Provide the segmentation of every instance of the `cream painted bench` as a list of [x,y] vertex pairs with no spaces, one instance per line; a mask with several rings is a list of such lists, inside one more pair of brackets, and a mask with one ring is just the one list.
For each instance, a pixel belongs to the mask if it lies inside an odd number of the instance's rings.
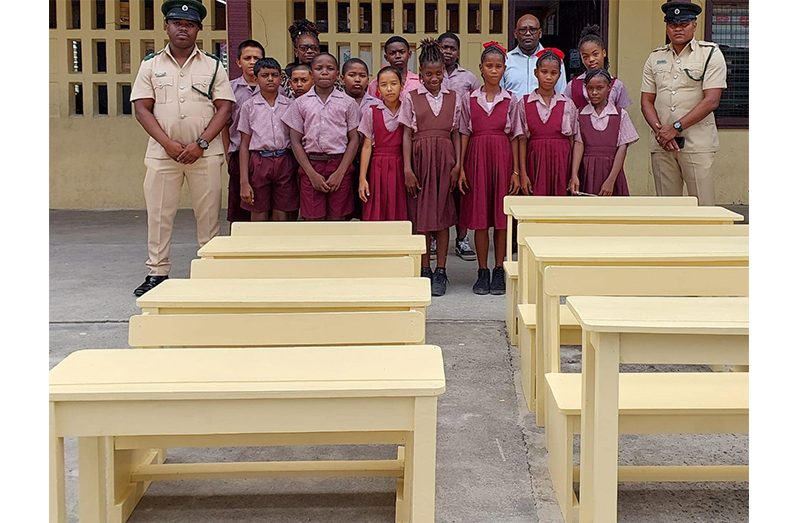
[[408,221],[358,221],[336,222],[319,222],[307,221],[287,222],[234,222],[231,226],[231,236],[244,236],[317,235],[412,235],[412,223]]
[[130,318],[129,335],[129,346],[143,348],[166,347],[245,347],[339,345],[374,345],[423,344],[425,340],[424,313],[417,311],[360,311],[356,312],[220,314],[199,314],[137,315]]
[[[749,417],[748,388],[748,373],[620,373],[618,383],[619,434],[680,433],[747,433]],[[574,435],[580,432],[582,376],[574,373],[551,373],[545,375],[548,394],[546,437],[548,465],[556,498],[566,523],[578,522],[579,505],[573,484],[579,482],[579,468],[574,465]],[[656,481],[748,481],[748,467],[744,465],[687,466],[618,466],[618,480],[627,482]]]
[[[85,350],[71,354],[50,371],[50,483],[49,494],[51,523],[65,523],[64,437],[78,437],[80,521],[124,523],[152,480],[327,476],[384,476],[397,478],[396,522],[434,522],[437,397],[446,389],[441,349],[435,346],[417,346],[215,349]],[[192,463],[174,464],[153,462],[125,470],[115,466],[113,450],[147,449],[159,446],[216,446],[223,442],[223,446],[396,444],[398,458],[387,460]]]
[[[618,455],[620,363],[652,364],[714,364],[749,365],[749,301],[747,297],[661,297],[569,296],[566,302],[583,329],[582,374],[582,400],[580,426],[580,521],[617,522]],[[748,391],[738,389],[741,373],[717,373],[730,381],[728,387],[719,392],[706,392],[707,399],[744,398]],[[657,394],[652,390],[646,404],[638,396],[636,409],[641,412],[658,409],[672,399],[679,391],[661,388]],[[707,401],[704,406],[709,410],[718,406]],[[745,427],[741,419],[731,430]],[[732,407],[746,407],[742,401]],[[690,373],[685,373],[684,380],[689,380]]]
[[416,277],[414,260],[408,256],[403,257],[338,258],[272,259],[194,259],[191,263],[190,278],[196,278],[357,278],[380,277]]

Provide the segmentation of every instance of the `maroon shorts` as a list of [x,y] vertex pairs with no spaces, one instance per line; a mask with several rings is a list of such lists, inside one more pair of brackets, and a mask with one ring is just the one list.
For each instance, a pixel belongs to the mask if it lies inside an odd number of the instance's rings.
[[297,164],[292,154],[288,152],[282,156],[262,158],[256,151],[251,151],[249,161],[249,181],[254,193],[254,204],[241,203],[242,208],[249,211],[262,213],[274,210],[287,212],[296,211],[299,207],[299,192],[297,180]]
[[230,222],[245,221],[250,221],[250,212],[241,208],[240,194],[239,151],[234,151],[229,153],[228,172],[229,176],[228,193],[227,220]]
[[[315,190],[312,185],[310,179],[301,167],[299,168],[300,190],[300,214],[304,219],[315,220],[326,218],[345,218],[354,211],[354,195],[353,191],[354,169],[351,165],[347,170],[338,189],[330,193],[326,193]],[[343,154],[329,155],[330,159],[326,160],[309,160],[313,168],[326,180],[334,172],[341,162]]]

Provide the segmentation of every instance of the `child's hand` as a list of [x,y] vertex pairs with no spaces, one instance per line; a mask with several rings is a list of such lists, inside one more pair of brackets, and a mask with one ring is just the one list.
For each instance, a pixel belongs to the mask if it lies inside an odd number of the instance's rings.
[[451,193],[458,185],[458,181],[461,169],[458,163],[451,169],[450,173],[450,184],[449,189]]
[[335,170],[329,177],[326,182],[331,192],[337,191],[343,181],[344,171]]
[[365,179],[361,179],[359,183],[359,188],[358,190],[360,199],[363,203],[367,203],[368,199],[370,195],[369,183]]
[[462,168],[460,172],[457,184],[459,189],[462,194],[466,194],[467,190],[470,189],[465,172]]
[[240,195],[241,201],[250,205],[254,205],[254,192],[250,184],[246,183],[241,185]]
[[421,187],[416,176],[412,170],[405,170],[405,184],[408,195],[416,198],[418,193],[421,189]]
[[314,189],[320,192],[328,193],[331,190],[328,184],[321,175],[314,171],[313,173],[307,173],[307,177],[308,176]]
[[525,172],[521,172],[520,177],[520,186],[522,194],[527,195],[533,195],[532,185],[530,180],[528,176]]
[[513,173],[511,176],[509,188],[508,193],[510,195],[517,195],[520,191],[521,188],[520,183],[520,177],[519,173]]
[[612,196],[614,188],[614,180],[607,179],[602,185],[599,192],[599,196]]
[[568,186],[568,190],[572,195],[579,191],[580,183],[577,177],[572,177],[569,182]]

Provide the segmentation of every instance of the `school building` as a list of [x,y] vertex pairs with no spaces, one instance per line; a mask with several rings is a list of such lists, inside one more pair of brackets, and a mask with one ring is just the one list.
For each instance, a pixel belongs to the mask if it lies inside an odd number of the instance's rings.
[[[640,112],[639,95],[643,63],[651,50],[665,43],[665,27],[660,6],[663,0],[314,0],[202,0],[209,12],[197,42],[200,47],[221,57],[233,77],[240,74],[234,62],[236,45],[249,36],[263,43],[268,55],[277,58],[284,65],[294,57],[287,28],[296,17],[314,20],[320,28],[322,48],[344,60],[355,55],[369,63],[373,74],[382,64],[382,44],[393,34],[401,34],[413,45],[425,37],[452,30],[461,36],[461,65],[477,73],[479,59],[484,41],[495,40],[512,49],[516,44],[511,33],[518,17],[531,12],[542,22],[542,44],[563,49],[569,77],[580,72],[580,61],[576,47],[581,29],[588,24],[600,24],[608,46],[611,73],[623,80],[634,102],[628,110],[642,139],[629,149],[625,169],[632,195],[655,195],[647,145],[649,129]],[[130,90],[143,56],[167,44],[160,7],[163,0],[49,0],[49,54],[50,208],[97,209],[143,208],[144,155],[148,136],[135,119],[129,99]],[[728,63],[728,85],[716,114],[721,144],[714,166],[718,204],[748,204],[748,1],[692,0],[703,7],[696,37],[719,43]],[[190,206],[185,194],[181,205]],[[409,66],[416,71],[414,58]]]

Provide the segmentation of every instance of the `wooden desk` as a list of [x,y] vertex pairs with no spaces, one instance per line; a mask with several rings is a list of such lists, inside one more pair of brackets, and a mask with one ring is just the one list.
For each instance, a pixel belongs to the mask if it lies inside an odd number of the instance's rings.
[[667,207],[663,206],[553,206],[512,205],[510,208],[514,218],[520,223],[528,221],[569,223],[569,222],[592,223],[634,223],[709,224],[713,223],[732,224],[737,221],[744,221],[744,216],[721,207],[711,206],[694,207],[682,206]]
[[339,222],[317,221],[287,221],[283,222],[235,222],[231,224],[231,236],[276,236],[289,235],[293,236],[320,235],[404,235],[408,236],[412,234],[412,223],[408,221],[353,221]]
[[541,426],[545,424],[545,389],[543,377],[548,372],[556,372],[559,368],[559,341],[553,333],[559,332],[559,297],[543,295],[545,269],[550,266],[562,265],[585,266],[652,266],[675,267],[744,267],[748,265],[748,237],[600,237],[527,237],[523,239],[526,252],[521,259],[524,265],[519,268],[519,274],[525,274],[524,280],[529,286],[525,294],[535,293],[536,299],[537,329],[535,355],[535,396],[536,422]]
[[[81,522],[111,521],[121,523],[128,517],[144,490],[117,484],[126,472],[106,474],[112,439],[230,436],[232,446],[246,446],[259,437],[263,445],[402,444],[395,460],[363,461],[331,461],[145,465],[128,471],[135,485],[158,479],[207,479],[237,477],[272,477],[317,475],[380,476],[397,477],[397,521],[425,523],[434,522],[437,398],[446,388],[440,347],[422,345],[394,347],[332,347],[221,349],[86,350],[73,353],[50,371],[50,522],[65,522],[64,437],[78,437],[80,518]],[[250,441],[236,442],[235,437],[248,437]]]
[[580,485],[580,522],[617,522],[618,442],[618,376],[620,363],[679,364],[748,364],[748,298],[708,297],[687,298],[673,297],[602,297],[579,296],[567,298],[567,303],[583,329]]
[[198,314],[248,312],[320,312],[394,310],[423,310],[431,303],[430,284],[427,278],[372,278],[354,279],[324,278],[290,279],[168,279],[135,301],[145,314],[178,314],[185,313]]
[[197,251],[200,258],[344,258],[413,256],[416,266],[416,274],[420,274],[420,257],[426,250],[425,238],[421,235],[310,235],[306,236],[216,236]]

